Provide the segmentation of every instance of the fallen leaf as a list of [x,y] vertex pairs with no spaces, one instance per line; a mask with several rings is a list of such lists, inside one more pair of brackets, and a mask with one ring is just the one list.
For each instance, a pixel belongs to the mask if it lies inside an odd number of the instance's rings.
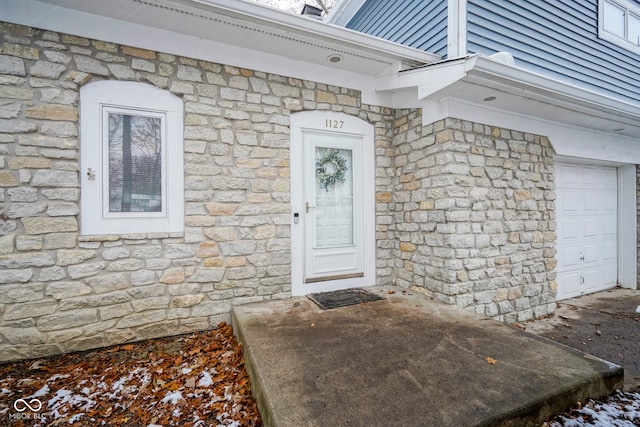
[[391,295],[396,293],[396,291],[389,290],[390,291],[386,291],[388,292],[386,293]]
[[495,365],[497,361],[495,361],[497,360],[490,357],[486,357],[485,361],[486,360],[489,364],[491,364]]
[[126,351],[130,351],[134,350],[135,346],[132,344],[126,344],[128,345],[123,345],[120,347],[121,349]]

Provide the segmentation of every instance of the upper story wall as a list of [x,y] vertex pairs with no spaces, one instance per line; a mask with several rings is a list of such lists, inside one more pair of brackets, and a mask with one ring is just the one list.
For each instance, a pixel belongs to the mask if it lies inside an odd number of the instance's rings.
[[[533,1],[467,0],[467,53],[472,54],[479,53],[489,55],[501,51],[510,52],[515,58],[518,66],[544,75],[630,102],[640,102],[640,80],[637,76],[637,71],[640,67],[640,55],[599,37],[598,32],[598,0],[547,0]],[[400,0],[393,2],[382,0],[367,0],[346,26],[352,29],[438,54],[447,57],[448,2],[443,0]]]
[[442,0],[399,0],[392,2],[385,0],[368,0],[349,22],[345,27],[358,31],[440,55],[447,55],[447,2]]
[[598,37],[598,0],[580,1],[566,0],[515,2],[499,0],[469,0],[467,12],[467,49],[469,53],[493,54],[498,51],[508,51],[515,57],[517,66],[592,90],[632,102],[640,101],[640,81],[637,74],[640,64],[639,55]]

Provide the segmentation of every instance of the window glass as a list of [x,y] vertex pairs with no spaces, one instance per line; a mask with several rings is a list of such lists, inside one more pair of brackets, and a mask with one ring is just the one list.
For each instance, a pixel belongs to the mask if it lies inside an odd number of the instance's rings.
[[640,16],[633,14],[629,14],[628,36],[628,40],[632,43],[636,45],[640,45]]
[[613,3],[609,1],[604,1],[604,29],[608,32],[623,38],[625,37],[625,16],[626,10]]
[[109,164],[108,171],[109,199],[108,204],[109,212],[162,212],[162,120],[158,117],[118,113],[108,113],[108,152]]

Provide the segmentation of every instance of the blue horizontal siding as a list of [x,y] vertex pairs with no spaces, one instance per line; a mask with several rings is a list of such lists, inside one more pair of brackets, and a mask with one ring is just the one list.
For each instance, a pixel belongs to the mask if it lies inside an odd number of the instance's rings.
[[440,55],[446,55],[447,45],[447,0],[397,0],[392,2],[388,0],[367,0],[346,26],[351,29]]
[[498,51],[507,51],[513,54],[518,66],[580,86],[594,90],[632,102],[640,102],[640,80],[637,75],[640,70],[640,55],[598,38],[598,0],[553,0],[541,1],[468,0],[467,47],[469,53],[493,54]]

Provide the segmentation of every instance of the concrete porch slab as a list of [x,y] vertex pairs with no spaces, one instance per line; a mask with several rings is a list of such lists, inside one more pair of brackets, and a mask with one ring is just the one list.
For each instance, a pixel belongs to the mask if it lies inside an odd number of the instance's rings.
[[384,296],[386,300],[323,311],[305,297],[233,307],[232,316],[234,331],[243,345],[247,368],[252,380],[253,389],[265,426],[358,426],[423,425],[456,426],[537,425],[579,400],[600,397],[622,387],[623,371],[619,366],[455,307],[441,304],[419,294],[393,286],[368,288]]

